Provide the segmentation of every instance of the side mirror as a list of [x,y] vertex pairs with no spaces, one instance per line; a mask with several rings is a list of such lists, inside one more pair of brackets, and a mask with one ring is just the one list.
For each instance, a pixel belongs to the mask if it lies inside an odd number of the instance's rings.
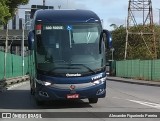
[[34,32],[32,31],[30,31],[28,35],[28,48],[29,50],[33,50],[34,46]]
[[103,31],[100,36],[99,47],[99,52],[101,55],[101,52],[102,40],[105,44],[106,50],[109,49],[113,48],[112,47],[112,40],[111,33],[107,30],[103,30]]
[[112,38],[111,33],[107,30],[103,30],[103,36],[105,43],[106,49],[111,49],[112,47]]

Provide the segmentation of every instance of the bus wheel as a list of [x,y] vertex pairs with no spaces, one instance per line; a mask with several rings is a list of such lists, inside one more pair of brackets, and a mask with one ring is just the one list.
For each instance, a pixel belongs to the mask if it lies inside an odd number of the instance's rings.
[[98,98],[89,98],[88,101],[89,99],[89,103],[97,103],[98,102]]

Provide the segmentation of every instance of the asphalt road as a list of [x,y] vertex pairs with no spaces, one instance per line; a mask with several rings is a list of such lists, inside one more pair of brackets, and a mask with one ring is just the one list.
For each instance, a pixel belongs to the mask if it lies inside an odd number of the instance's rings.
[[[159,121],[159,118],[106,118],[97,114],[100,112],[112,112],[115,114],[114,112],[125,112],[130,114],[130,112],[159,112],[159,116],[160,114],[160,87],[157,87],[141,85],[132,84],[116,82],[112,81],[108,81],[107,84],[107,94],[106,98],[101,99],[100,98],[98,103],[96,104],[90,104],[89,105],[88,100],[66,101],[57,101],[50,103],[48,103],[43,106],[37,106],[35,102],[34,97],[30,95],[29,86],[29,82],[25,82],[21,84],[15,85],[14,87],[10,87],[6,92],[0,93],[0,112],[54,112],[62,112],[60,116],[53,119],[54,118],[37,119],[37,121],[42,121],[40,120],[47,121],[53,120],[56,121],[61,121],[65,120],[69,121],[74,120],[78,121],[82,120],[91,121],[135,121]],[[86,117],[92,115],[90,116],[94,118],[63,118],[68,115],[72,115],[65,112],[71,112],[73,113],[73,117],[77,117],[82,114],[76,112],[84,112]],[[0,119],[0,121],[7,121],[10,119]],[[47,114],[52,116],[55,114]],[[16,121],[18,119],[11,119]],[[31,120],[35,121],[35,119],[29,119]]]

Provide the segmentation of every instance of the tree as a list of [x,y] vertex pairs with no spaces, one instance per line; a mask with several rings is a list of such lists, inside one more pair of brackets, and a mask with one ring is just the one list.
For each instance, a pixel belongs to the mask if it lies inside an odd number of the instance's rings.
[[[127,59],[152,59],[152,57],[148,51],[147,47],[146,46],[145,44],[146,42],[149,48],[153,48],[153,42],[151,42],[148,36],[145,36],[144,39],[140,36],[135,35],[131,35],[130,34],[128,43],[129,41],[127,52]],[[123,60],[124,58],[125,45],[126,35],[126,28],[122,26],[118,26],[120,27],[115,27],[113,31],[112,30],[113,46],[115,48],[114,57],[115,60]],[[155,33],[156,42],[157,47],[157,51],[158,59],[160,58],[160,34],[159,36],[160,30],[160,26],[158,25],[154,25]],[[132,27],[131,29],[134,31],[136,31],[142,27],[142,25],[137,26],[139,27]],[[148,30],[146,29],[145,31],[147,32]],[[145,38],[145,43],[144,41]]]
[[8,0],[0,0],[0,24],[6,24],[6,23],[11,16],[11,14],[9,12],[8,6],[6,5],[6,1]]
[[112,28],[117,29],[119,27],[115,24],[111,24],[110,27],[114,27]]
[[124,53],[125,43],[126,29],[124,27],[120,26],[119,28],[117,25],[115,29],[114,27],[114,30],[110,33],[112,33],[113,47],[115,49],[114,54],[114,59],[116,60],[120,60],[124,59]]
[[28,0],[7,0],[6,4],[9,8],[9,13],[10,11],[11,16],[14,16],[16,11],[17,11],[18,6],[20,5],[24,5],[28,3],[30,1]]
[[28,0],[0,0],[0,23],[2,24],[6,24],[7,23],[9,19],[15,15],[15,11],[16,12],[19,5],[24,5],[28,3],[30,1]]

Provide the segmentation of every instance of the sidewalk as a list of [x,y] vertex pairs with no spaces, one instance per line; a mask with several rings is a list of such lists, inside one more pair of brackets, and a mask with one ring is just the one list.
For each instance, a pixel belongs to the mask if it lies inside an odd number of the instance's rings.
[[148,81],[140,80],[132,79],[117,77],[113,77],[109,76],[108,75],[107,80],[112,81],[123,82],[124,83],[137,84],[142,85],[155,86],[160,87],[160,80],[159,82],[157,81]]
[[23,75],[25,76],[22,76],[10,78],[0,80],[0,92],[2,92],[6,90],[7,88],[8,87],[15,84],[23,82],[29,80],[29,76],[27,75]]

